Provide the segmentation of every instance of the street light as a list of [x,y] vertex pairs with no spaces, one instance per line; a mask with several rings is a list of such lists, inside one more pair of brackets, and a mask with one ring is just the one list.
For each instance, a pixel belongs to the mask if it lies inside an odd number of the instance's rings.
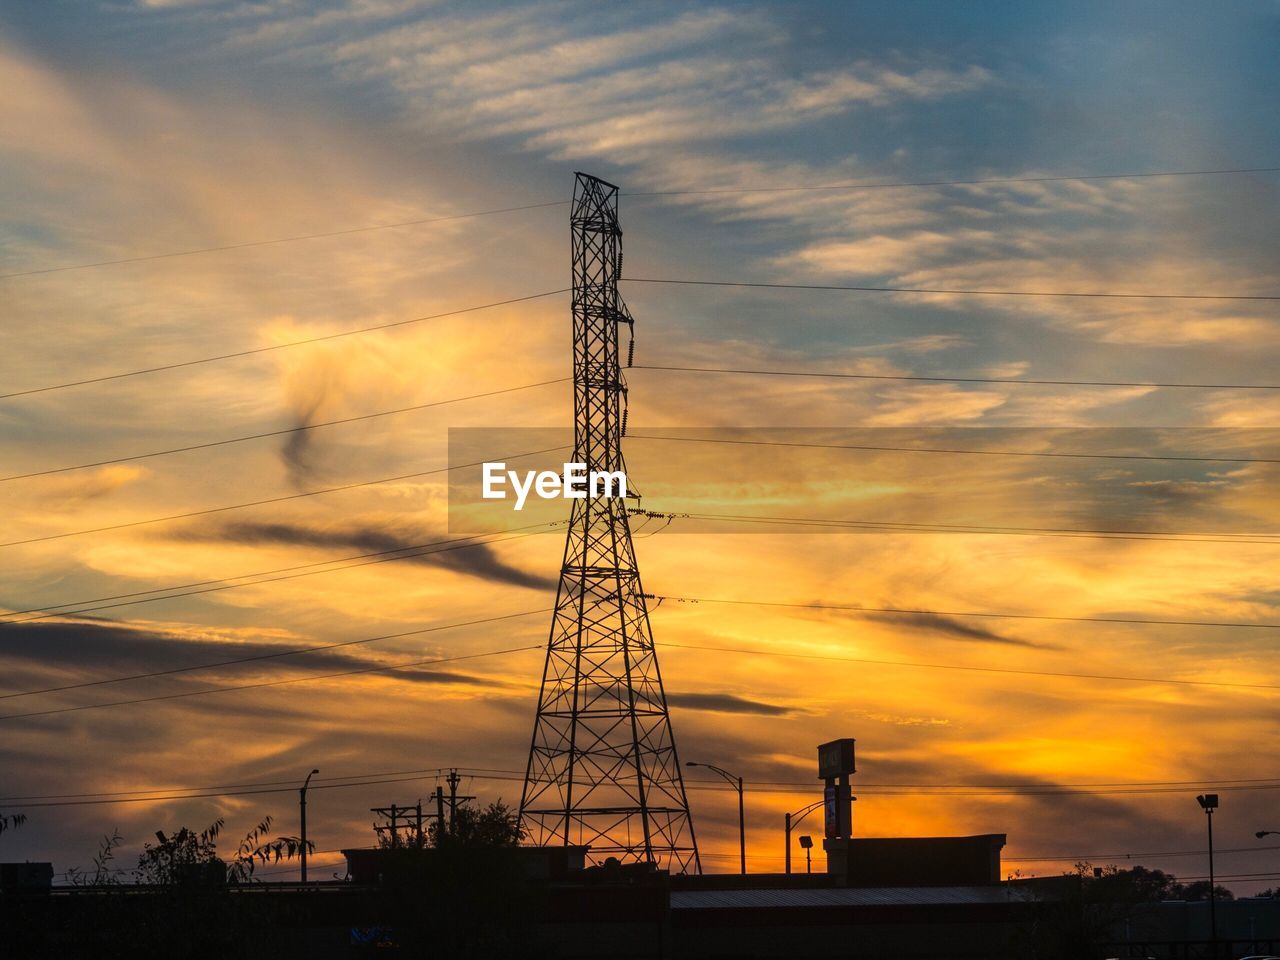
[[742,777],[736,777],[720,767],[714,765],[690,761],[686,763],[686,768],[702,767],[712,770],[736,788],[739,800],[740,846],[740,871],[744,876],[747,872],[746,863],[745,828],[744,789]]
[[310,779],[315,775],[319,773],[318,769],[313,769],[307,776],[300,790],[300,824],[301,828],[300,875],[300,880],[303,884],[307,883],[307,852],[306,797]]
[[1209,879],[1210,887],[1209,891],[1210,909],[1211,939],[1215,956],[1217,955],[1216,920],[1216,896],[1214,870],[1212,816],[1214,811],[1218,806],[1219,799],[1217,794],[1203,794],[1196,797],[1200,807],[1206,812],[1208,828],[1209,860]]
[[798,826],[809,813],[825,804],[825,800],[818,800],[808,805],[795,813],[786,813],[785,818],[785,872],[788,876],[791,872],[791,836],[793,828]]
[[807,835],[803,835],[799,837],[799,842],[801,846],[806,852],[806,874],[811,874],[811,850],[813,846],[813,841],[811,836]]

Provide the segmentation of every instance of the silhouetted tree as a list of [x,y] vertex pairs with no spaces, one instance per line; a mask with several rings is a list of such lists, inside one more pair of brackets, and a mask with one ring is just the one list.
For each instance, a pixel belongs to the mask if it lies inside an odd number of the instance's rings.
[[[1205,901],[1210,899],[1210,884],[1208,880],[1200,880],[1187,884],[1175,883],[1174,888],[1174,895],[1166,899],[1174,899],[1190,901]],[[1217,885],[1214,890],[1217,901],[1226,901],[1233,900],[1234,896],[1231,891],[1224,887]]]
[[[1036,932],[1034,948],[1038,956],[1084,960],[1106,956],[1103,945],[1116,938],[1125,923],[1138,920],[1149,905],[1168,900],[1208,900],[1209,885],[1206,880],[1183,884],[1173,875],[1160,870],[1137,866],[1123,869],[1113,866],[1096,869],[1088,862],[1080,862],[1065,876],[1076,882],[1067,884],[1068,896],[1057,908],[1046,904],[1045,921]],[[1233,899],[1230,891],[1217,886],[1218,899]]]
[[[1183,884],[1175,876],[1158,869],[1150,869],[1140,866],[1122,869],[1113,866],[1102,869],[1100,877],[1088,864],[1081,864],[1076,869],[1086,868],[1091,875],[1087,876],[1093,899],[1098,902],[1117,903],[1148,903],[1169,900],[1201,901],[1209,899],[1210,884],[1206,879]],[[1215,888],[1217,900],[1232,900],[1235,896],[1227,889],[1219,885]]]
[[26,822],[26,815],[22,814],[11,814],[7,815],[0,815],[0,835],[9,830],[16,829]]
[[[185,827],[168,836],[157,830],[158,844],[146,844],[138,862],[137,878],[141,882],[162,885],[201,883],[245,883],[251,881],[256,864],[291,859],[300,854],[303,844],[300,838],[288,836],[263,841],[274,820],[268,815],[241,840],[233,857],[227,862],[217,856],[217,840],[226,822],[221,817],[199,834]],[[308,852],[314,851],[314,845],[308,840]]]
[[[268,815],[242,839],[234,856],[228,864],[228,881],[234,883],[250,882],[256,863],[276,863],[299,856],[303,848],[303,841],[298,836],[283,836],[268,840],[263,839],[270,830],[274,819]],[[314,843],[307,841],[305,845],[308,853],[314,852]]]
[[519,814],[500,799],[481,809],[464,804],[457,809],[451,830],[448,823],[442,824],[433,820],[428,829],[428,843],[435,848],[451,844],[466,846],[516,847],[526,834],[521,828]]
[[158,844],[147,843],[139,857],[135,876],[138,882],[159,885],[175,885],[209,881],[226,867],[216,856],[216,839],[225,821],[219,819],[199,834],[184,826],[167,837],[162,830],[156,832]]
[[103,887],[119,884],[119,872],[111,867],[115,851],[124,842],[118,830],[113,829],[111,836],[104,835],[99,845],[99,849],[93,858],[94,869],[91,875],[73,867],[67,869],[67,879],[75,886]]
[[208,957],[234,957],[241,960],[295,955],[289,952],[296,908],[287,900],[233,895],[231,885],[251,882],[257,864],[292,859],[303,847],[298,837],[269,837],[272,820],[268,816],[249,831],[224,861],[216,850],[225,825],[221,818],[200,832],[184,827],[170,833],[158,832],[139,857],[134,877],[153,886],[145,894],[119,881],[112,865],[121,841],[118,831],[103,837],[91,871],[69,871],[79,895],[58,900],[55,914],[52,898],[29,898],[9,904],[0,896],[0,957],[92,957],[99,960],[162,956],[166,960],[201,960]]

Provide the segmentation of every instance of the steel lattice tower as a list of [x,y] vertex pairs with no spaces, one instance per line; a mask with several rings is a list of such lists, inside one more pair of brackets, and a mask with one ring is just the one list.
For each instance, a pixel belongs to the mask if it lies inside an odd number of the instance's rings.
[[[588,496],[574,499],[520,809],[521,822],[536,846],[590,844],[592,856],[615,856],[624,861],[648,861],[673,872],[700,872],[697,848],[632,541],[625,499]],[[586,464],[588,472],[625,470],[620,440],[625,426],[625,387],[619,356],[619,325],[633,322],[616,288],[622,260],[617,215],[618,187],[578,172],[572,206],[574,390],[575,433],[574,462]]]

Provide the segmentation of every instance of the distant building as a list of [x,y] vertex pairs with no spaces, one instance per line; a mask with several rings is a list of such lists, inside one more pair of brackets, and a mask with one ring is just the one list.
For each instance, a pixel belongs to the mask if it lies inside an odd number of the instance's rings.
[[0,892],[8,893],[48,891],[52,888],[53,870],[52,864],[47,862],[11,862],[9,863],[0,863]]
[[828,874],[839,883],[851,886],[937,886],[997,884],[1002,880],[1000,854],[1007,841],[1005,834],[987,834],[966,837],[892,838],[837,838],[824,840],[823,845],[827,853]]

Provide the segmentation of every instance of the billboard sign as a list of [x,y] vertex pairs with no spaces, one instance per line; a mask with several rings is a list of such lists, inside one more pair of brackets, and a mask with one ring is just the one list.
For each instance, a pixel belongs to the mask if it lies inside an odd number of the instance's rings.
[[854,750],[855,739],[851,738],[843,738],[818,745],[818,778],[828,780],[855,773]]

